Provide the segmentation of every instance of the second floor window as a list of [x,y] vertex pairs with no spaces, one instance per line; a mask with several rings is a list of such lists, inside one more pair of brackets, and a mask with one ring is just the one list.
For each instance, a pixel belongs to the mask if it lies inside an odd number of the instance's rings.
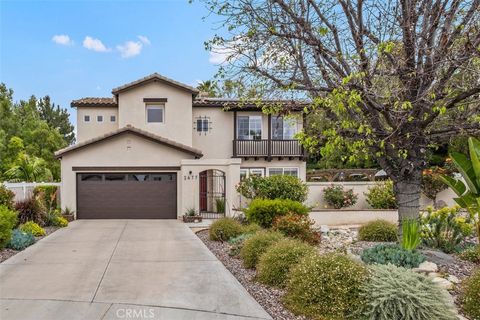
[[146,109],[147,123],[163,123],[164,121],[164,106],[162,105],[147,105]]
[[110,121],[113,122],[117,121],[116,120],[116,116],[115,115],[111,115],[110,117]]
[[292,118],[286,118],[279,116],[272,116],[271,120],[272,122],[272,140],[289,140],[294,139],[294,137],[297,132],[297,124],[296,119]]
[[97,122],[103,122],[103,116],[99,115],[97,117]]
[[90,116],[89,115],[85,115],[84,118],[84,122],[90,122]]
[[237,139],[242,140],[260,140],[262,137],[262,116],[239,116],[237,119]]

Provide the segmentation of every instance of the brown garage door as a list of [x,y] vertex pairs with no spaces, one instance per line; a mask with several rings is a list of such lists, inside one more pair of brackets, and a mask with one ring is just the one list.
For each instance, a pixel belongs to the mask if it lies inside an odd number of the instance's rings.
[[77,218],[82,219],[176,219],[177,215],[177,188],[176,173],[79,173],[77,176]]

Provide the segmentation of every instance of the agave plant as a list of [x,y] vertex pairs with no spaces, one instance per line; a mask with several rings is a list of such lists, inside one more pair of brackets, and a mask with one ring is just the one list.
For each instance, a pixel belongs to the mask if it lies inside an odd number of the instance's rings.
[[453,151],[450,155],[453,163],[463,177],[463,180],[450,177],[442,174],[441,179],[456,193],[458,197],[454,199],[460,207],[465,208],[476,225],[476,231],[480,243],[480,141],[472,137],[468,138],[469,152],[469,156],[459,153]]

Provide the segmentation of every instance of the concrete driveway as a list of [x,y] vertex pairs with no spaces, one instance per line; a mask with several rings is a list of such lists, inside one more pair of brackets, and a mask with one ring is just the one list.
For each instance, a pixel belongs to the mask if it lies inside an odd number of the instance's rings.
[[27,320],[86,319],[90,320],[103,319],[206,319],[269,319],[271,318],[185,224],[172,220],[79,220],[43,239],[0,265],[0,319],[16,319]]

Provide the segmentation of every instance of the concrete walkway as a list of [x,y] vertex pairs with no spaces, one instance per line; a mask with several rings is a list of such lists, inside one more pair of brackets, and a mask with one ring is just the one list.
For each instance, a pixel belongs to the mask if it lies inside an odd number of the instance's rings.
[[189,228],[180,222],[171,220],[81,220],[73,222],[66,228],[59,230],[1,264],[0,269],[0,319],[43,320],[74,319],[165,319],[228,319],[232,320],[255,319],[272,319],[204,245]]

